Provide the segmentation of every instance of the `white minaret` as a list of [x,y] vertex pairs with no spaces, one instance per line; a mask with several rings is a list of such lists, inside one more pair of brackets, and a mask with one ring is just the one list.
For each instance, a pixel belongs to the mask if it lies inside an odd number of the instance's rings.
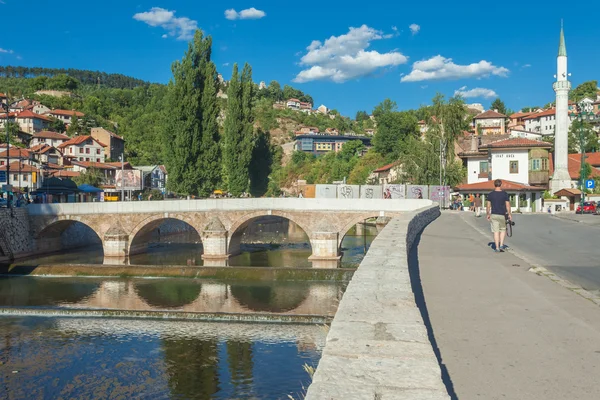
[[557,61],[557,69],[556,82],[552,85],[556,94],[556,119],[554,161],[554,172],[552,180],[550,184],[550,190],[552,194],[564,188],[571,188],[571,179],[568,170],[568,130],[569,126],[568,115],[568,95],[571,88],[571,84],[568,80],[567,63],[567,55],[563,28],[561,23],[561,28],[559,46]]

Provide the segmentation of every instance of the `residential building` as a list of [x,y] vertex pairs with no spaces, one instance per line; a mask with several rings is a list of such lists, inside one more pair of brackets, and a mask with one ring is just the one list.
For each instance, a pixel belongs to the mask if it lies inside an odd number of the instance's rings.
[[371,128],[367,128],[366,130],[365,128],[365,134],[372,136],[375,134],[375,129]]
[[418,123],[420,135],[421,135],[421,138],[424,138],[428,130],[428,126],[426,122],[427,121],[421,120]]
[[62,153],[64,158],[79,161],[83,161],[99,163],[104,163],[105,159],[105,151],[106,145],[93,138],[92,136],[86,135],[84,136],[77,136],[59,145],[58,148]]
[[20,99],[10,104],[9,111],[18,113],[22,111],[25,111],[31,104],[32,106],[32,101],[28,99]]
[[54,109],[49,111],[46,115],[56,118],[66,124],[71,124],[73,117],[81,118],[85,116],[85,114],[81,112],[74,110],[68,110]]
[[523,129],[509,129],[509,131],[510,137],[515,138],[522,138],[536,140],[541,140],[543,135],[539,133],[530,132]]
[[48,117],[41,115],[36,114],[29,110],[19,112],[14,118],[14,120],[19,126],[21,131],[31,134],[37,133],[47,129],[51,121]]
[[0,104],[7,104],[8,102],[8,98],[6,94],[0,92]]
[[19,162],[24,164],[29,165],[35,164],[35,160],[31,151],[27,149],[22,149],[11,145],[9,149],[7,155],[7,150],[0,151],[0,166],[5,166],[8,158],[8,163],[12,164],[14,162],[18,163]]
[[514,209],[520,209],[533,212],[541,211],[541,200],[543,192],[548,188],[550,176],[551,158],[549,151],[551,144],[542,141],[522,138],[510,138],[479,145],[479,138],[472,134],[471,141],[471,148],[458,154],[467,169],[467,182],[456,187],[463,194],[474,193],[484,194],[494,189],[493,181],[500,178],[503,182],[503,189],[508,192]]
[[36,114],[41,115],[46,114],[52,110],[48,107],[36,101],[33,105],[28,108],[29,109]]
[[33,134],[32,138],[30,142],[30,147],[34,147],[41,144],[45,144],[50,146],[57,147],[63,143],[71,139],[69,136],[62,134],[54,132],[48,131],[43,131]]
[[354,140],[361,140],[365,146],[369,147],[371,143],[371,138],[363,136],[358,136],[340,135],[336,136],[332,135],[323,135],[308,134],[304,135],[300,135],[296,137],[295,150],[300,151],[309,152],[317,155],[333,151],[339,152],[346,142]]
[[299,131],[295,133],[298,135],[299,134],[319,134],[319,128],[317,127],[301,127]]
[[505,122],[507,117],[503,114],[497,112],[497,110],[488,110],[478,115],[473,118],[473,125],[475,132],[480,133],[483,135],[503,135],[506,131],[505,126]]
[[105,152],[106,158],[114,161],[118,160],[120,156],[124,153],[125,147],[125,142],[123,138],[119,136],[114,133],[103,128],[91,128],[91,135],[93,138],[106,145]]
[[317,112],[323,114],[323,115],[327,115],[329,113],[329,109],[324,105],[320,105],[317,109]]
[[37,161],[38,164],[48,164],[63,165],[62,153],[55,147],[47,144],[39,144],[29,149],[32,154],[33,154],[33,158]]
[[153,166],[136,166],[136,169],[141,170],[142,174],[143,188],[153,190],[159,190],[164,193],[166,189],[167,175],[166,169],[164,165],[155,165]]
[[259,90],[261,90],[266,89],[267,87],[266,83],[263,81],[262,80],[259,84],[259,88],[258,86]]
[[293,98],[289,99],[288,99],[286,103],[286,107],[293,110],[298,111],[300,110],[300,100]]
[[[538,133],[544,136],[550,136],[555,134],[556,126],[556,109],[552,108],[538,113],[533,113],[528,116],[523,118],[525,122],[525,130],[531,132]],[[569,130],[572,123],[576,118],[576,111],[569,112],[567,120]]]
[[[40,188],[43,178],[38,168],[34,166],[16,161],[10,163],[9,168],[9,172],[8,183],[18,190],[25,190],[30,191]],[[0,164],[0,171],[6,171],[7,169],[6,164]]]
[[299,108],[301,112],[309,113],[310,115],[312,112],[312,104],[307,102],[300,102]]
[[327,135],[339,135],[339,131],[335,128],[326,128],[325,133]]
[[525,118],[530,116],[536,113],[532,112],[516,112],[518,113],[514,113],[509,116],[510,121],[509,122],[509,128],[513,128],[522,129],[524,130],[525,126]]
[[370,180],[382,185],[393,183],[398,181],[402,171],[401,165],[398,163],[392,163],[377,169],[373,171],[369,179]]

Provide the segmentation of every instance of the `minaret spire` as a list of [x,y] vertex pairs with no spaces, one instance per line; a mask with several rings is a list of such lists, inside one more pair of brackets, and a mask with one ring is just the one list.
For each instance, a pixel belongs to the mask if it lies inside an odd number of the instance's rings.
[[564,37],[564,33],[563,22],[561,18],[561,27],[559,45],[558,56],[567,56],[565,41]]

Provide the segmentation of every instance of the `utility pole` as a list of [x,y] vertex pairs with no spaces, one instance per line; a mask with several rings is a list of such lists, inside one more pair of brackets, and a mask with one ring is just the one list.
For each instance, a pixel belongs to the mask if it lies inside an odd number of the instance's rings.
[[[6,184],[8,189],[10,186],[10,157],[9,153],[10,149],[10,136],[8,123],[9,121],[9,107],[8,96],[7,94],[6,103],[1,106],[6,110],[5,128],[6,134]],[[12,207],[12,202],[9,196],[7,188],[7,207],[10,208]]]
[[124,153],[122,153],[120,157],[121,159],[121,201],[124,201],[124,159]]

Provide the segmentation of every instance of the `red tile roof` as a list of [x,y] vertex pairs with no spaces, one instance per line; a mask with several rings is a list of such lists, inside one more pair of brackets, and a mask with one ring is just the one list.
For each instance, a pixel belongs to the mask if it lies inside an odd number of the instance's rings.
[[31,118],[43,120],[47,121],[51,121],[48,117],[31,112],[33,111],[28,110],[24,110],[24,111],[19,112],[16,117],[17,118]]
[[[10,169],[11,173],[14,172],[18,173],[19,171],[22,172],[35,172],[39,173],[39,169],[27,164],[20,163],[17,161],[13,161],[15,162],[10,163]],[[0,166],[0,170],[5,171],[6,169],[6,165],[2,165],[4,166]]]
[[600,152],[597,152],[593,153],[587,153],[585,154],[586,158],[586,162],[587,162],[591,165],[596,167],[600,167]]
[[94,141],[103,147],[107,147],[106,145],[100,142],[91,136],[89,135],[83,135],[79,136],[76,136],[65,142],[64,142],[57,147],[60,148],[64,148],[73,145],[78,145],[88,140],[92,140]]
[[[29,158],[31,157],[31,153],[29,150],[25,149],[16,148],[11,146],[8,153],[9,158]],[[4,151],[0,153],[0,159],[5,158],[6,158],[7,154],[7,153],[6,149]]]
[[48,112],[48,114],[57,115],[69,116],[73,117],[74,116],[81,117],[85,116],[85,114],[81,112],[74,110],[68,110],[56,109]]
[[375,170],[372,172],[385,172],[389,170],[394,167],[398,163],[393,163],[386,165]]
[[8,96],[5,94],[0,92],[0,98],[5,98]]
[[510,116],[511,119],[516,119],[526,117],[532,114],[535,114],[535,112],[518,112],[511,115]]
[[529,148],[533,147],[538,148],[552,148],[551,144],[546,142],[535,140],[528,139],[524,138],[511,138],[509,139],[501,140],[493,142],[480,146],[482,148],[513,148],[517,147],[525,148]]
[[63,170],[59,170],[57,171],[52,171],[51,170],[50,175],[56,177],[67,177],[71,178],[72,177],[76,177],[80,176],[81,173],[78,171]]
[[[110,165],[119,169],[122,167],[121,164],[121,162],[109,162],[104,164]],[[123,165],[123,169],[133,169],[133,168],[129,162],[124,162]]]
[[288,102],[295,102],[300,103],[300,100],[294,98],[290,98],[289,100],[288,98]]
[[[489,181],[475,183],[471,184],[464,184],[456,186],[456,189],[460,191],[471,191],[475,192],[482,191],[492,191],[495,189],[494,182],[496,180],[487,180]],[[502,184],[501,188],[504,190],[513,191],[541,191],[545,190],[544,188],[531,186],[516,182],[506,180],[502,180]]]
[[537,119],[537,118],[546,116],[555,115],[556,111],[554,108],[538,113],[532,113],[532,114],[528,116],[523,118],[524,119]]
[[93,168],[107,170],[114,170],[119,169],[114,166],[109,164],[98,162],[83,161],[79,161],[73,160],[72,163],[74,165],[78,165],[82,166],[86,168]]
[[479,119],[498,118],[506,118],[506,115],[496,112],[492,110],[488,110],[472,118],[475,119]]
[[[577,154],[568,154],[568,171],[570,176],[572,180],[578,180],[580,175],[581,165],[581,153]],[[586,157],[592,155],[592,157],[586,159],[586,161],[592,165],[592,172],[591,177],[596,178],[600,178],[600,168],[596,168],[594,167],[600,156],[593,156],[595,154],[600,154],[600,153],[586,153]],[[551,153],[549,156],[549,169],[551,177],[554,173],[554,163],[553,156]]]
[[41,131],[39,132],[34,134],[32,138],[43,138],[59,140],[66,140],[64,141],[70,140],[70,137],[66,135],[55,132],[47,131]]
[[43,154],[53,149],[54,149],[54,147],[47,144],[42,143],[30,148],[30,151],[35,153],[42,154]]

